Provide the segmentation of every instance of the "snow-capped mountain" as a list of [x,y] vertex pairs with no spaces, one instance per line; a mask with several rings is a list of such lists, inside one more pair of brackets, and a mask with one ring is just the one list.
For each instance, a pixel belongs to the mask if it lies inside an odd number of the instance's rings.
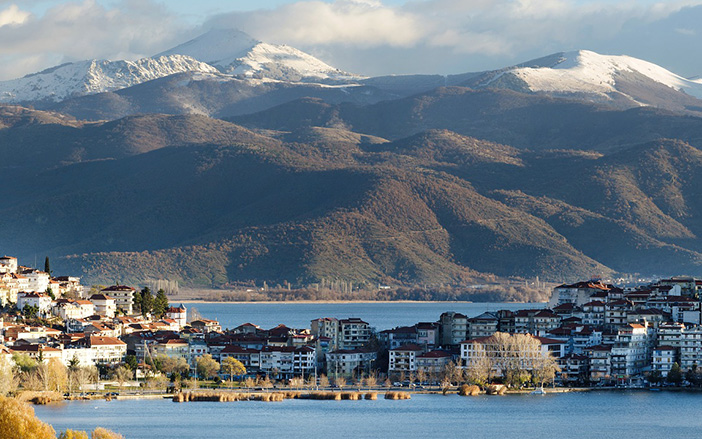
[[286,45],[274,45],[259,41],[238,30],[232,29],[214,29],[196,38],[157,55],[164,56],[178,54],[188,56],[217,67],[222,73],[243,77],[264,78],[286,81],[302,81],[306,82],[325,81],[351,81],[364,78],[363,77],[339,70],[304,52]]
[[38,101],[52,101],[57,102],[67,98],[121,89],[155,79],[178,73],[192,71],[207,73],[218,73],[217,69],[205,63],[183,55],[172,55],[129,61],[89,60],[61,65],[17,79],[0,82],[0,102],[12,103]]
[[495,71],[487,72],[468,81],[467,85],[474,87],[512,88],[519,91],[548,93],[557,96],[578,97],[594,101],[609,103],[616,102],[629,106],[644,105],[659,106],[660,102],[666,100],[685,99],[685,95],[692,98],[702,99],[702,80],[686,79],[655,64],[628,56],[602,55],[591,51],[581,50],[579,51],[559,53],[511,67]]

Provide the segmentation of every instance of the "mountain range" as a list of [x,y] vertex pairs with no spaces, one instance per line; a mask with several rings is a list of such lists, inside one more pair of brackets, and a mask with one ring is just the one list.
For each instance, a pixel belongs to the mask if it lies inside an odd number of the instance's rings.
[[262,43],[236,30],[215,30],[172,49],[138,61],[88,61],[69,64],[0,84],[0,166],[7,183],[0,215],[3,250],[26,259],[49,254],[56,269],[85,276],[87,281],[139,283],[152,278],[176,279],[187,284],[213,286],[252,281],[304,286],[327,280],[424,286],[461,285],[535,277],[554,282],[620,274],[696,274],[702,265],[702,198],[698,195],[702,174],[702,81],[685,79],[653,64],[625,56],[606,56],[587,51],[560,53],[500,70],[448,76],[426,75],[367,77],[338,70],[294,47]]

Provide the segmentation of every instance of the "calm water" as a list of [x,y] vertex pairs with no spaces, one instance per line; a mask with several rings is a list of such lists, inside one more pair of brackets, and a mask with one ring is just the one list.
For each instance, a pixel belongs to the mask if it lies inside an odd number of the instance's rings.
[[413,325],[418,322],[428,322],[437,321],[443,312],[454,311],[473,317],[487,311],[495,311],[501,309],[543,308],[544,303],[464,303],[460,302],[428,303],[391,303],[195,303],[185,304],[188,309],[195,307],[205,318],[218,319],[223,328],[233,328],[248,322],[258,325],[265,329],[269,329],[281,323],[294,328],[308,328],[311,320],[322,317],[334,317],[339,318],[360,317],[378,330],[390,329],[399,326]]
[[167,400],[157,400],[72,402],[35,408],[37,415],[60,431],[70,428],[87,430],[99,425],[121,433],[128,439],[217,438],[327,438],[331,437],[388,438],[459,437],[501,439],[524,438],[599,439],[631,437],[698,438],[702,435],[701,394],[638,391],[634,392],[600,392],[557,394],[543,396],[521,395],[498,397],[468,397],[432,395],[415,395],[409,401],[320,401],[290,400],[278,403],[249,402],[221,403],[174,403]]

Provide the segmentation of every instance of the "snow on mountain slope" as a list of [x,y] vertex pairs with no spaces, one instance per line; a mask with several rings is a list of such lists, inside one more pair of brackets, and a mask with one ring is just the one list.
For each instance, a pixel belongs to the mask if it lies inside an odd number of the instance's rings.
[[350,81],[364,78],[360,76],[341,71],[308,54],[292,47],[285,45],[273,45],[256,40],[243,32],[233,29],[214,29],[192,40],[159,54],[160,55],[171,55],[175,54],[186,55],[217,67],[223,73],[255,78],[267,78],[288,81],[313,81],[317,80]]
[[692,80],[686,79],[652,63],[628,56],[617,56],[601,55],[590,51],[583,50],[573,52],[561,53],[503,70],[481,85],[487,86],[499,80],[505,75],[510,74],[522,81],[530,91],[556,93],[588,93],[609,96],[613,93],[621,92],[618,85],[633,74],[639,75],[657,83],[685,93],[693,97],[702,99],[702,80]]
[[177,73],[191,71],[206,73],[218,73],[217,69],[207,64],[183,55],[172,55],[129,61],[88,60],[65,64],[17,79],[0,82],[0,102],[15,103],[33,101],[61,101],[65,98],[116,90]]

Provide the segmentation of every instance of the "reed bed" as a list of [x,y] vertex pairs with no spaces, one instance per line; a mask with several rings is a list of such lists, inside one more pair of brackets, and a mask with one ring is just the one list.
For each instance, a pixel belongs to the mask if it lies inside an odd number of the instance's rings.
[[24,402],[30,402],[36,405],[44,405],[48,404],[52,402],[63,401],[64,399],[63,395],[59,392],[45,391],[22,391],[16,398]]
[[409,392],[389,391],[391,392],[386,392],[385,397],[385,399],[394,400],[406,400],[411,399],[411,395]]
[[359,392],[345,392],[341,393],[341,399],[344,400],[358,400],[362,399],[362,394]]
[[378,393],[376,392],[369,392],[364,395],[364,399],[369,400],[377,400],[378,398]]

